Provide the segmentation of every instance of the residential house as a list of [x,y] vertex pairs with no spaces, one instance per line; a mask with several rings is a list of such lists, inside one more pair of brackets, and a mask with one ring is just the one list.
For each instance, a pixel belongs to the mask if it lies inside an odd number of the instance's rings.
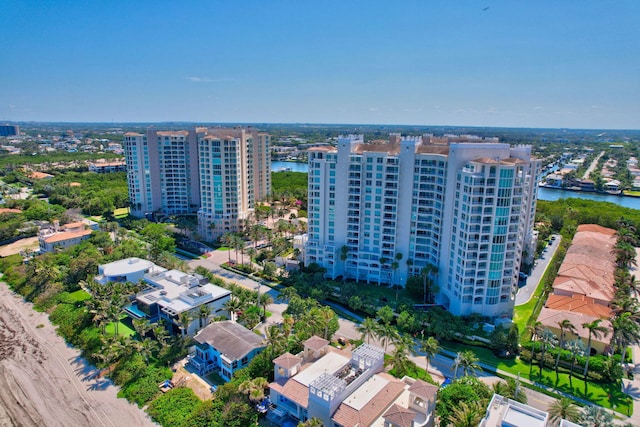
[[486,415],[478,427],[546,427],[549,420],[549,414],[525,404],[509,399],[495,393],[488,406]]
[[56,221],[53,228],[44,228],[40,230],[39,237],[40,252],[53,252],[56,248],[65,249],[75,245],[89,238],[92,233],[92,229],[87,229],[85,223],[80,221],[59,226]]
[[264,337],[233,321],[222,321],[212,323],[200,330],[194,337],[197,344],[195,354],[190,357],[189,362],[196,370],[201,375],[214,371],[218,373],[225,381],[230,381],[235,371],[246,367],[251,360],[266,348]]
[[[209,323],[209,319],[216,316],[228,316],[228,312],[224,308],[224,304],[231,298],[231,291],[210,283],[202,276],[195,274],[189,274],[176,270],[169,270],[152,268],[142,279],[149,286],[136,296],[134,303],[124,308],[126,312],[132,318],[146,318],[152,322],[163,320],[171,333],[191,335]],[[202,306],[206,307],[206,316],[203,311]]]
[[320,419],[325,426],[344,427],[360,426],[401,427],[433,426],[433,413],[435,406],[437,387],[419,380],[406,377],[400,380],[383,372],[384,350],[368,344],[363,344],[351,352],[330,347],[327,340],[315,336],[304,342],[304,350],[298,355],[286,353],[274,360],[274,381],[270,385],[270,398],[275,407],[267,414],[270,421],[279,426],[305,421],[313,417]]

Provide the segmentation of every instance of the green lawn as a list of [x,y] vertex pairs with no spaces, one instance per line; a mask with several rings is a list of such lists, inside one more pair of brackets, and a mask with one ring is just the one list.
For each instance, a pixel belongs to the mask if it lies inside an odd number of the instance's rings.
[[542,378],[539,374],[539,367],[534,364],[531,374],[528,364],[522,362],[518,359],[499,359],[489,349],[478,347],[473,347],[457,343],[446,342],[440,344],[443,348],[455,352],[466,350],[470,350],[474,352],[481,362],[501,370],[515,375],[519,373],[521,377],[589,401],[601,406],[612,409],[615,404],[616,411],[625,414],[631,414],[633,410],[632,400],[622,392],[620,383],[609,384],[593,383],[588,383],[585,395],[585,383],[582,379],[574,377],[570,383],[569,374],[560,372],[558,381],[556,383],[556,375],[554,370],[544,368]]
[[129,215],[129,209],[127,208],[118,208],[114,210],[114,217],[117,218],[123,218]]
[[[126,324],[121,321],[118,324],[118,336],[132,336],[136,334],[136,332]],[[113,335],[115,334],[115,326],[113,322],[106,324],[105,330],[106,334]]]
[[395,307],[396,298],[396,294],[398,299],[398,304],[404,304],[411,306],[419,302],[410,297],[408,293],[404,288],[397,291],[391,287],[379,286],[373,283],[368,284],[364,283],[357,283],[358,289],[357,295],[363,298],[366,296],[372,297],[380,306],[387,305],[391,307]]
[[91,299],[91,295],[82,289],[77,291],[73,292],[68,295],[68,301],[64,301],[71,303],[87,301],[87,300]]

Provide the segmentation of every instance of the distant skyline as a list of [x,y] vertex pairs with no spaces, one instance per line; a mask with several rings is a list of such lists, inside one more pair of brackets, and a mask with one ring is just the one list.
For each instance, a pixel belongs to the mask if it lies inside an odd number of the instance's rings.
[[0,0],[0,121],[143,122],[352,123],[500,127],[640,129],[640,0],[605,2],[600,0],[515,2],[483,0],[439,1],[328,1],[322,2],[280,1],[137,1],[83,2],[57,0],[52,2]]

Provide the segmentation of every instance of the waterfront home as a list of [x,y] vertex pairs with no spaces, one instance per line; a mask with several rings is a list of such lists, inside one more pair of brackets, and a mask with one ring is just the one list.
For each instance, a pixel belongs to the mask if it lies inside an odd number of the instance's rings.
[[263,337],[233,321],[221,321],[212,323],[200,330],[194,337],[196,344],[196,352],[188,358],[190,365],[194,367],[198,373],[202,375],[215,371],[226,381],[230,381],[235,371],[246,367],[251,360],[265,349],[266,345]]

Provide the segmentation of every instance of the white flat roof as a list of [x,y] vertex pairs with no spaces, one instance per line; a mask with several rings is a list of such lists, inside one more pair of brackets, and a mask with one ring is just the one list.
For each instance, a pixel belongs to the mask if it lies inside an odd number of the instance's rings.
[[136,272],[143,271],[152,267],[155,265],[153,262],[146,260],[138,258],[132,257],[103,265],[103,274],[107,276],[123,275],[127,275]]
[[350,359],[336,353],[330,352],[325,355],[310,366],[292,378],[308,388],[310,383],[324,373],[333,374],[350,362]]
[[379,392],[390,382],[388,380],[378,375],[375,375],[370,378],[350,395],[345,399],[342,403],[347,405],[359,411]]
[[546,427],[546,418],[541,419],[539,415],[537,416],[533,414],[529,411],[527,411],[513,405],[509,405],[506,409],[503,418],[503,422],[506,422],[513,426],[524,427]]

